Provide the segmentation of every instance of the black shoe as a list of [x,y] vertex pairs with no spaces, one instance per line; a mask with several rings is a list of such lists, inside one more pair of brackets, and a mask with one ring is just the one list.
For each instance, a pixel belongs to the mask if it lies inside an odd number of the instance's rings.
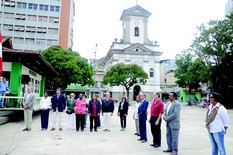
[[155,148],[161,147],[161,145],[156,145],[158,144],[154,145]]
[[31,131],[31,127],[30,129],[29,127],[27,131]]
[[76,129],[76,132],[78,132],[80,131]]
[[148,141],[146,140],[142,140],[141,143],[146,143]]
[[149,145],[154,147],[155,145],[156,144],[151,144]]
[[104,130],[102,131],[109,131],[106,129]]
[[84,132],[84,129],[80,130],[83,132]]
[[96,132],[97,132],[97,129],[93,130]]
[[91,128],[90,132],[94,131],[92,130]]
[[136,132],[134,135],[138,135]]
[[138,141],[142,141],[142,139],[137,139]]
[[28,131],[28,128],[26,128],[21,131]]
[[137,134],[137,136],[140,136],[140,134]]
[[167,152],[168,153],[172,152],[172,150],[163,150],[163,152]]

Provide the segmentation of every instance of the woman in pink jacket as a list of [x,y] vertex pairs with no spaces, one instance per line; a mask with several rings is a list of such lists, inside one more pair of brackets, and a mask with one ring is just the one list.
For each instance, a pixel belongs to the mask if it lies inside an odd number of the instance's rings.
[[83,97],[83,94],[80,94],[78,99],[76,99],[75,103],[74,112],[75,110],[76,120],[76,130],[78,133],[80,126],[81,123],[81,130],[83,133],[84,129],[85,114],[86,112],[86,101]]

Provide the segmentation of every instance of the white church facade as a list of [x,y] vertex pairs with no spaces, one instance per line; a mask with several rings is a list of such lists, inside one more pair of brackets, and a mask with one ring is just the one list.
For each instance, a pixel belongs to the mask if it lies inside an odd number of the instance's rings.
[[[123,34],[122,39],[118,40],[116,39],[112,44],[107,54],[104,59],[103,64],[105,74],[113,65],[120,63],[131,64],[137,64],[142,67],[147,74],[149,78],[146,84],[142,85],[143,84],[138,84],[132,87],[130,91],[130,96],[129,100],[133,100],[137,94],[141,91],[146,92],[147,98],[151,100],[154,92],[161,92],[160,85],[160,57],[163,53],[159,51],[159,46],[156,41],[150,41],[148,38],[148,19],[150,16],[152,14],[137,4],[136,6],[130,8],[123,11],[122,15],[120,19],[122,22],[122,26]],[[126,94],[126,90],[121,86],[108,86],[107,88],[111,93],[113,98],[119,99]]]

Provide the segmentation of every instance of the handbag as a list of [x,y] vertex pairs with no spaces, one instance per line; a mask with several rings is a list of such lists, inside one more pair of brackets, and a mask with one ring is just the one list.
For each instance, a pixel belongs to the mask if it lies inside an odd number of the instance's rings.
[[66,114],[72,114],[73,112],[73,110],[67,109],[66,112]]

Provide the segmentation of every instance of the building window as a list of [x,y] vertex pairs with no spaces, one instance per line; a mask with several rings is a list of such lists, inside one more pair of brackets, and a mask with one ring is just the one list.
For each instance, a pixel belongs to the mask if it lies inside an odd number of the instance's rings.
[[51,34],[58,34],[58,29],[56,28],[48,28],[48,33]]
[[3,26],[3,30],[5,30],[12,31],[13,29],[13,25],[8,24],[4,24]]
[[150,77],[154,77],[154,69],[152,67],[150,70]]
[[37,33],[47,33],[47,28],[43,27],[37,27]]
[[34,45],[35,43],[35,39],[33,38],[25,38],[25,44]]
[[14,30],[15,31],[19,31],[24,32],[25,31],[25,27],[20,25],[15,25]]
[[57,17],[49,17],[49,22],[52,23],[59,23],[59,18]]
[[27,20],[30,21],[37,21],[37,16],[35,15],[27,15]]
[[30,3],[28,5],[28,9],[30,9],[37,10],[38,6],[38,4]]
[[25,20],[26,18],[26,14],[16,14],[15,17],[15,19],[20,20]]
[[48,18],[47,16],[38,16],[38,21],[45,22],[47,22]]
[[14,17],[14,13],[4,12],[4,18],[9,19],[13,19]]
[[17,2],[17,8],[19,8],[26,9],[27,7],[27,3],[19,2]]
[[139,27],[135,27],[134,30],[134,36],[138,37],[139,35]]
[[24,42],[24,38],[16,37],[14,37],[14,43],[19,44],[23,44]]
[[36,45],[46,45],[46,40],[44,39],[36,39]]
[[39,6],[39,10],[46,11],[48,11],[48,5],[46,5],[40,4]]
[[50,5],[52,6],[50,6],[50,11],[54,11],[53,12],[55,11],[55,6]]
[[60,12],[60,6],[55,6],[51,5],[50,7],[50,11],[55,12]]
[[36,29],[36,27],[31,26],[27,26],[26,28],[26,32],[30,32],[35,33]]
[[60,12],[60,6],[55,6],[55,10],[56,12]]
[[58,41],[56,40],[48,39],[47,42],[47,46],[49,46],[58,45]]

